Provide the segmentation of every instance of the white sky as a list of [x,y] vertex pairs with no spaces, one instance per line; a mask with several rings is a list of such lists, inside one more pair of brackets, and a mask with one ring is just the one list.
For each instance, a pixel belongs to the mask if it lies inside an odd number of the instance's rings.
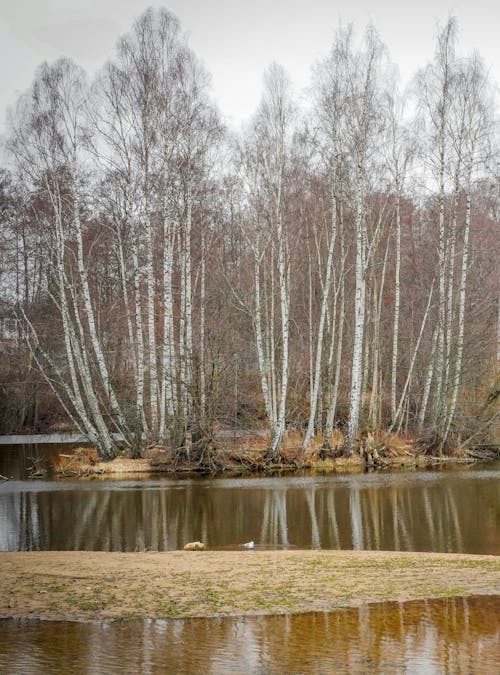
[[[326,54],[339,21],[354,23],[359,34],[371,19],[389,48],[391,58],[399,67],[404,83],[432,57],[437,24],[452,14],[460,19],[459,50],[465,52],[478,48],[496,82],[500,84],[500,3],[493,0],[419,0],[415,2],[398,0],[188,0],[169,0],[163,4],[179,17],[184,30],[190,34],[190,44],[212,75],[214,95],[227,122],[237,125],[251,115],[260,98],[263,71],[270,62],[276,61],[285,66],[298,92],[307,84],[312,64]],[[5,131],[5,109],[30,85],[36,66],[44,60],[52,61],[61,55],[72,57],[92,75],[112,55],[115,41],[149,5],[159,4],[145,0],[0,0],[0,134]]]

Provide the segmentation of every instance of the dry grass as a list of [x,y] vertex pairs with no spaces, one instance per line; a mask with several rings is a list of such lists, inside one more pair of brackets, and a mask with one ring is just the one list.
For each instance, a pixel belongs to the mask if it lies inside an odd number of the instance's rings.
[[214,551],[155,553],[57,552],[0,553],[0,617],[36,617],[50,619],[90,621],[135,618],[164,618],[231,615],[291,613],[326,610],[388,600],[405,600],[475,594],[498,594],[500,587],[500,557],[426,553],[332,551],[293,551],[227,552]]
[[[126,457],[118,457],[111,461],[100,461],[96,450],[92,448],[77,448],[72,455],[63,454],[55,468],[56,472],[68,476],[87,476],[93,474],[156,473],[163,472],[181,473],[202,471],[214,474],[226,471],[241,472],[261,471],[268,474],[278,470],[292,471],[298,468],[308,468],[324,472],[361,471],[366,464],[361,452],[375,452],[378,467],[402,466],[411,467],[420,465],[471,458],[471,452],[458,449],[449,456],[437,457],[409,436],[381,431],[363,431],[357,441],[361,449],[348,457],[342,456],[341,451],[344,440],[343,433],[335,429],[330,438],[331,453],[325,453],[322,434],[314,437],[306,451],[302,451],[302,434],[291,430],[286,433],[282,451],[274,465],[265,459],[271,441],[263,431],[252,433],[240,433],[234,436],[228,434],[217,440],[217,448],[212,449],[209,454],[213,461],[211,465],[177,458],[169,448],[159,447],[145,448],[142,459],[130,459]],[[481,459],[480,453],[476,458]]]

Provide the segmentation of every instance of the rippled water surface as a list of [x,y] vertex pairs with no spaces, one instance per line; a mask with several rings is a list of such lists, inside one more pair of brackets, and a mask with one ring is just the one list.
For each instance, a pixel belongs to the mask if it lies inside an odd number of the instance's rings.
[[500,672],[499,598],[484,596],[398,603],[386,603],[327,613],[304,614],[295,616],[119,622],[107,625],[29,621],[5,621],[0,624],[0,671],[12,674],[53,673],[298,673],[418,673],[429,675],[436,673],[460,673],[495,674]]

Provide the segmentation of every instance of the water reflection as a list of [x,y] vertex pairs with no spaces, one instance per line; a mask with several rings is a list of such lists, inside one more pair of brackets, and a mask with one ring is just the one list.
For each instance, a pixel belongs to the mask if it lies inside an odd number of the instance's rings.
[[0,550],[102,550],[106,551],[169,550],[181,548],[187,541],[202,540],[211,548],[235,547],[251,539],[261,546],[282,547],[296,546],[305,548],[433,551],[500,554],[498,534],[500,523],[500,467],[498,463],[487,470],[331,476],[186,480],[163,479],[123,481],[11,481],[0,484]]
[[34,445],[26,444],[7,446],[0,444],[0,474],[14,480],[24,480],[28,479],[30,475],[39,470],[44,470],[51,466],[57,459],[60,453],[70,453],[73,449],[77,447],[77,444],[66,444],[65,446],[44,444],[38,444]]
[[278,489],[273,491],[267,491],[264,498],[264,506],[262,518],[262,524],[260,532],[260,539],[261,545],[268,545],[276,547],[280,545],[287,547],[289,546],[288,535],[287,513],[286,490],[282,489]]
[[0,632],[0,670],[14,674],[47,672],[54,673],[90,672],[161,673],[238,673],[298,672],[373,673],[495,673],[500,671],[498,617],[500,609],[500,598],[484,596],[374,605],[334,612],[275,617],[174,620],[116,623],[112,625],[25,621],[5,621]]

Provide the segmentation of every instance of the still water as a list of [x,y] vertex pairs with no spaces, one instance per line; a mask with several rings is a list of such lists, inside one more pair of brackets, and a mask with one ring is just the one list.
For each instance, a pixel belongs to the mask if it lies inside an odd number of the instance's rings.
[[0,448],[0,473],[13,478],[0,483],[0,550],[102,550],[106,551],[173,550],[181,548],[187,541],[202,540],[211,548],[235,548],[252,539],[259,547],[394,550],[500,554],[500,462],[435,470],[343,475],[240,478],[177,479],[172,477],[134,478],[130,480],[26,480],[26,469],[45,453],[58,451],[53,446],[49,450],[38,447],[22,451],[18,448]]
[[[0,482],[0,550],[171,550],[181,548],[188,541],[202,539],[211,548],[236,548],[250,539],[262,548],[311,548],[431,551],[500,554],[500,462],[435,470],[347,475],[201,479],[161,477],[120,480],[28,480],[29,471],[60,451],[56,446],[8,447],[0,447],[0,473],[10,479]],[[500,673],[499,646],[500,598],[483,596],[373,605],[327,613],[292,616],[151,621],[101,624],[0,620],[0,672],[16,673],[289,673],[298,672],[355,673]]]
[[477,596],[401,603],[386,603],[333,612],[290,616],[121,622],[106,625],[28,621],[6,621],[0,624],[0,671],[12,674],[49,673],[185,673],[420,673],[427,675],[447,673],[499,673],[500,669],[499,597]]

